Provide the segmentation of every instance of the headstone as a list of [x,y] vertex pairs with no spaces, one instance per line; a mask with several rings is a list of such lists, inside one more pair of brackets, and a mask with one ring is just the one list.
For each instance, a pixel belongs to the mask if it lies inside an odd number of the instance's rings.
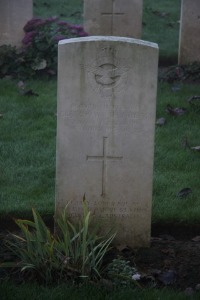
[[0,45],[7,44],[9,44],[13,46],[20,46],[24,35],[23,28],[26,23],[33,17],[33,7],[32,0],[0,0]]
[[90,35],[120,36],[125,37],[141,38],[142,22],[142,16],[143,0],[88,0],[84,0],[84,28],[86,32]]
[[185,64],[197,61],[199,62],[200,60],[200,0],[182,0],[181,15],[180,35],[179,46],[179,64]]
[[117,229],[116,243],[125,243],[133,247],[148,246],[150,237],[153,159],[154,145],[154,134],[158,56],[158,49],[156,44],[128,38],[110,37],[88,37],[65,40],[59,43],[58,72],[57,145],[56,203],[56,214],[61,213],[69,201],[70,218],[79,218],[82,213],[82,200],[85,193],[90,210],[97,220],[107,229],[113,227]]

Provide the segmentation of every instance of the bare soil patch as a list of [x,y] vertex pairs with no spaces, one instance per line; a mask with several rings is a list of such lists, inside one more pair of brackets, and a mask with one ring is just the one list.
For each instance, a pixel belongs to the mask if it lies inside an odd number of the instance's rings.
[[151,244],[149,248],[133,251],[127,248],[123,249],[124,256],[130,261],[135,264],[138,271],[142,276],[141,282],[144,286],[150,284],[159,287],[166,286],[183,290],[190,288],[195,289],[200,283],[200,227],[198,224],[194,225],[186,225],[180,224],[176,225],[172,224],[156,224],[152,226],[152,233]]

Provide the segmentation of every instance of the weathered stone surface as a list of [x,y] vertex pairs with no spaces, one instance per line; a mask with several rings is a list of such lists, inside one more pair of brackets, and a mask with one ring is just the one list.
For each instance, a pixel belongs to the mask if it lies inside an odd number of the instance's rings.
[[197,61],[199,62],[200,60],[200,1],[198,0],[182,0],[181,15],[180,35],[179,46],[179,64],[185,64]]
[[0,3],[0,45],[7,44],[9,44],[13,46],[19,46],[21,45],[21,41],[24,35],[23,28],[26,23],[33,17],[33,7],[32,0],[1,0]]
[[157,76],[158,58],[158,49],[156,44],[128,38],[106,37],[89,37],[65,40],[59,43],[58,74],[57,147],[56,200],[56,214],[62,211],[70,200],[70,214],[72,218],[78,218],[82,212],[82,200],[85,193],[91,211],[95,216],[96,220],[100,220],[104,228],[117,228],[118,232],[116,242],[125,243],[133,247],[148,246],[150,238],[153,158]]
[[84,27],[85,31],[89,33],[89,35],[96,35],[117,36],[139,38],[141,38],[142,22],[142,18],[143,0],[88,0],[84,0]]

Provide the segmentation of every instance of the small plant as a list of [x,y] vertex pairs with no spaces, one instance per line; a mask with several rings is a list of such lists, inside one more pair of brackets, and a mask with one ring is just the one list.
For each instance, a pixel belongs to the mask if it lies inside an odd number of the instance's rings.
[[109,249],[115,234],[102,238],[97,235],[98,226],[90,228],[90,214],[85,199],[83,201],[83,219],[77,224],[72,224],[67,215],[67,207],[62,215],[56,219],[57,234],[52,234],[43,221],[39,213],[33,209],[33,221],[25,220],[16,220],[16,224],[20,227],[21,235],[12,234],[10,239],[7,240],[7,246],[12,253],[16,256],[16,261],[9,263],[3,263],[0,267],[12,267],[20,269],[25,278],[34,278],[40,282],[44,282],[47,284],[58,281],[67,280],[74,280],[82,278],[87,278],[92,279],[101,277],[102,265],[104,256]]
[[47,19],[35,18],[29,21],[28,21],[24,28],[25,35],[22,41],[22,47],[18,49],[14,47],[5,45],[0,46],[0,78],[1,78],[7,75],[12,75],[13,77],[26,78],[30,78],[37,75],[46,74],[50,76],[57,74],[57,53],[58,43],[60,40],[74,37],[80,37],[87,36],[87,34],[80,25],[72,25],[65,21],[60,21],[57,17],[45,18]]
[[0,47],[0,78],[3,78],[4,76],[14,74],[18,65],[18,55],[17,50],[16,48],[9,45],[3,45],[1,46]]
[[126,287],[131,285],[136,282],[133,280],[133,276],[138,273],[135,267],[130,266],[130,262],[125,260],[120,257],[119,257],[115,259],[108,265],[107,270],[107,274],[109,278],[113,283],[115,285],[119,287]]
[[51,74],[56,73],[57,63],[57,45],[60,40],[75,37],[82,37],[87,35],[84,31],[82,26],[78,25],[72,25],[65,21],[60,21],[57,17],[53,17],[45,19],[34,18],[27,23],[24,27],[25,35],[22,41],[24,52],[24,58],[25,62],[29,62],[29,64],[33,70],[44,70]]
[[176,82],[198,82],[200,79],[200,63],[198,62],[194,62],[186,65],[177,65],[169,67],[161,71],[159,75],[159,80],[162,82],[167,82],[171,83]]

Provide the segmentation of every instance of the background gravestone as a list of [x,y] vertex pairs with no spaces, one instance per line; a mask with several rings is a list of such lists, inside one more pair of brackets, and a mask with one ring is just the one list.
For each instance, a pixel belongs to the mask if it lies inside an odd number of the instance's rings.
[[157,77],[158,57],[158,49],[156,44],[128,38],[106,37],[89,37],[64,40],[59,43],[58,72],[57,149],[56,198],[56,214],[62,211],[70,200],[70,216],[77,219],[82,213],[82,200],[85,193],[91,211],[95,216],[95,220],[100,220],[106,229],[113,227],[118,228],[117,242],[124,243],[134,247],[148,246],[150,237],[153,159]]
[[84,3],[84,28],[86,32],[90,35],[98,35],[117,36],[128,37],[141,38],[142,22],[142,15],[143,1],[141,0],[85,0]]
[[182,0],[181,15],[180,35],[179,48],[179,64],[185,64],[197,61],[199,62],[200,60],[200,0]]
[[7,44],[9,44],[13,46],[20,46],[24,35],[23,27],[33,16],[33,7],[32,0],[0,0],[0,45]]

